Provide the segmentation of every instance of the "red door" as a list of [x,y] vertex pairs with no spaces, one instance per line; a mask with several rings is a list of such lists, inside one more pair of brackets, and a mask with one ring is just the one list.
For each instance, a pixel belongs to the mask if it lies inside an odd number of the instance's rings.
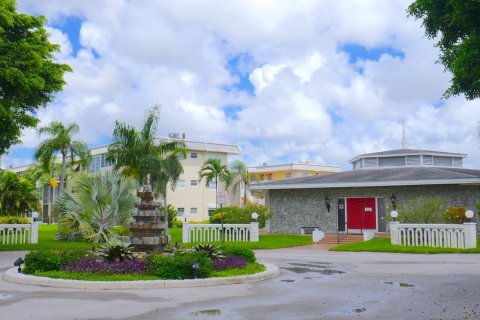
[[348,229],[376,229],[376,207],[375,198],[347,198],[347,217]]

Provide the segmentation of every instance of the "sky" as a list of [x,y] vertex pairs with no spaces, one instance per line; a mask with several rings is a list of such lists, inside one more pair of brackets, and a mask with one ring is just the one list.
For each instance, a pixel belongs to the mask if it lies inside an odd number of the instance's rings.
[[[411,1],[385,0],[290,1],[248,0],[217,1],[86,0],[18,0],[19,11],[47,17],[51,41],[62,46],[56,60],[70,65],[75,72],[66,74],[67,85],[51,104],[38,112],[42,127],[52,121],[77,122],[81,128],[78,138],[93,146],[109,143],[116,119],[140,127],[147,111],[154,104],[161,105],[160,136],[167,136],[169,132],[184,132],[187,139],[238,144],[243,152],[240,158],[250,165],[305,161],[351,168],[348,160],[359,154],[401,148],[402,120],[405,124],[409,148],[468,153],[465,166],[480,169],[480,144],[477,136],[480,100],[468,101],[462,96],[442,100],[442,94],[448,87],[451,76],[437,61],[439,52],[434,41],[426,38],[421,23],[406,15],[406,8]],[[10,153],[2,159],[2,167],[31,164],[34,150],[40,140],[35,130],[24,130],[23,144],[12,147]]]

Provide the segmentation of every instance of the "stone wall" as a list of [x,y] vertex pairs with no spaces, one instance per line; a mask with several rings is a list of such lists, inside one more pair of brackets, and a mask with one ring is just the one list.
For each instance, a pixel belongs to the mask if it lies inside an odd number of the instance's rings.
[[[371,187],[353,188],[309,189],[268,190],[267,204],[274,213],[270,226],[272,233],[299,233],[302,226],[319,226],[323,232],[337,232],[337,198],[348,197],[382,197],[386,199],[387,213],[391,211],[390,195],[395,194],[398,206],[407,201],[423,196],[430,196],[444,199],[448,206],[464,206],[468,209],[474,209],[476,203],[480,201],[480,186],[444,185],[432,185],[428,186]],[[324,199],[327,195],[331,199],[331,209],[328,213]]]

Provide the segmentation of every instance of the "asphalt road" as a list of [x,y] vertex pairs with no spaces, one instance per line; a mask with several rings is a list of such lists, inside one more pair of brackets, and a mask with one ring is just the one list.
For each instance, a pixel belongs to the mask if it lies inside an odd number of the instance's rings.
[[[386,319],[480,319],[480,255],[422,255],[330,252],[304,249],[285,249],[256,252],[259,258],[275,264],[281,268],[281,276],[259,283],[199,288],[146,290],[98,291],[61,289],[12,284],[0,279],[0,319],[139,319]],[[21,253],[0,253],[0,274],[4,272]]]

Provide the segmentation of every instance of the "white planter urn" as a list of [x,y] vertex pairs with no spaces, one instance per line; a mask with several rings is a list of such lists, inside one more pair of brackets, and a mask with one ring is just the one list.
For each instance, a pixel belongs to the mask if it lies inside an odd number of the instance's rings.
[[317,243],[324,238],[325,234],[317,228],[312,232],[313,243]]

